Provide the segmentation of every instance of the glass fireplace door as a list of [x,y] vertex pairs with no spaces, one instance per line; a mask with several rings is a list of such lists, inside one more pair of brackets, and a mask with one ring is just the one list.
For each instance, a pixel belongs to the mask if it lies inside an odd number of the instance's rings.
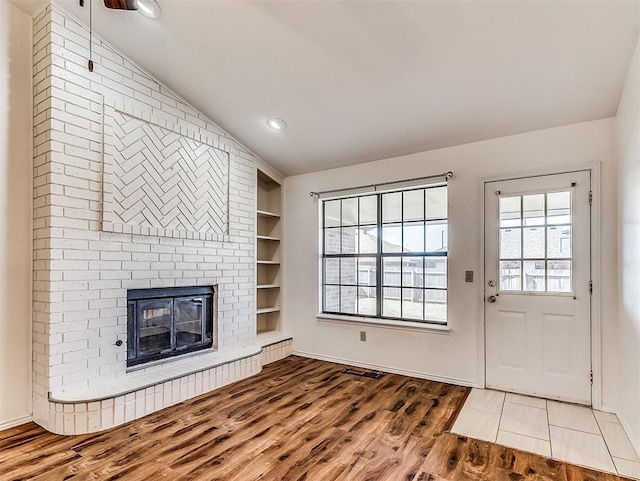
[[210,348],[213,344],[213,288],[206,286],[158,288],[131,290],[127,293],[128,310],[127,317],[127,367]]
[[174,299],[174,309],[176,336],[176,349],[185,349],[189,346],[203,342],[204,337],[203,329],[204,325],[203,320],[206,316],[203,316],[204,303],[202,297],[193,297],[191,298],[178,298]]
[[172,299],[159,299],[157,300],[138,301],[137,306],[138,311],[137,316],[138,324],[138,356],[148,356],[172,350],[174,347],[174,342],[172,332]]

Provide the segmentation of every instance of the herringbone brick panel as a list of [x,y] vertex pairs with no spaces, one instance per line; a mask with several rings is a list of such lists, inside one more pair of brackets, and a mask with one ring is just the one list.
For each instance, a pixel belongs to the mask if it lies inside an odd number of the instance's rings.
[[145,226],[189,232],[212,233],[223,233],[227,232],[228,212],[228,154],[211,146],[184,136],[180,134],[115,110],[113,117],[114,146],[113,167],[113,212],[122,224],[133,226]]

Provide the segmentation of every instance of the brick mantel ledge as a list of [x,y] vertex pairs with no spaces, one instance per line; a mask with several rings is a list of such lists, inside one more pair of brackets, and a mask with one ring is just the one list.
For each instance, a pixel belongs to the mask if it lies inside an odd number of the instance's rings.
[[34,414],[34,420],[46,429],[57,434],[73,435],[97,432],[117,426],[254,375],[260,372],[263,366],[289,356],[293,349],[291,336],[280,335],[256,339],[256,344],[234,349],[205,353],[156,370],[134,372],[122,379],[102,385],[98,388],[77,392],[51,394],[46,405]]
[[173,364],[150,372],[142,371],[129,373],[127,377],[104,384],[96,388],[78,392],[49,393],[49,401],[62,404],[71,404],[81,402],[90,403],[124,395],[177,379],[220,366],[226,365],[256,356],[262,352],[262,346],[252,345],[231,350],[210,352],[182,360],[177,366]]

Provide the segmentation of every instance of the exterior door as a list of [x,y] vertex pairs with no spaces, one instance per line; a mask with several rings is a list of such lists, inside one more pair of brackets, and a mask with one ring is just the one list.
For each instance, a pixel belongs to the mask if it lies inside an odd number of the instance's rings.
[[591,405],[591,341],[590,216],[591,192],[589,171],[576,172],[485,183],[485,306],[486,336],[486,385],[490,388],[588,405]]

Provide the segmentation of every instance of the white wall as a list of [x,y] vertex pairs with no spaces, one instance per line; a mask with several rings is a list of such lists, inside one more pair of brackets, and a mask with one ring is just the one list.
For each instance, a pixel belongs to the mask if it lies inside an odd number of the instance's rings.
[[[284,218],[284,278],[287,288],[284,301],[285,330],[294,337],[294,350],[309,355],[386,368],[426,377],[473,385],[481,383],[481,365],[478,361],[481,337],[482,285],[480,270],[483,260],[480,248],[482,234],[481,215],[483,179],[602,161],[602,241],[603,335],[603,402],[607,407],[616,406],[616,297],[615,237],[616,225],[614,137],[614,119],[604,119],[416,154],[359,165],[286,178]],[[442,173],[449,170],[455,173],[449,184],[450,235],[449,246],[449,311],[450,333],[443,333],[376,327],[319,320],[315,316],[318,304],[318,259],[317,202],[308,192]],[[475,283],[464,283],[464,270],[473,270],[476,274]],[[359,342],[359,330],[367,330],[367,342]]]
[[634,54],[618,109],[616,124],[619,186],[618,197],[618,228],[619,324],[619,367],[618,378],[625,381],[619,384],[619,397],[618,415],[637,451],[640,451],[640,208],[640,41]]
[[0,5],[0,429],[24,422],[31,414],[31,344],[31,176],[31,107],[32,103],[31,84],[31,18],[10,3],[2,1]]

